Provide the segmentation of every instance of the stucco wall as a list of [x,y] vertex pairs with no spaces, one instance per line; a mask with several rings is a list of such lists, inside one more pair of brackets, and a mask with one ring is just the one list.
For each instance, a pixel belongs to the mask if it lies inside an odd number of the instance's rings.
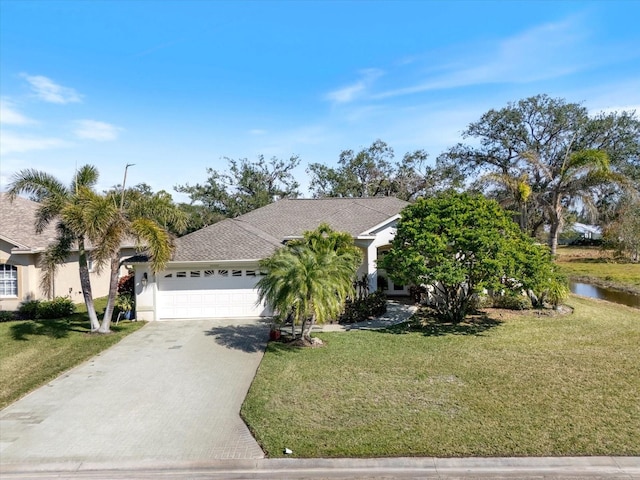
[[[40,259],[40,254],[11,254],[12,245],[0,240],[0,263],[8,263],[18,267],[18,298],[0,298],[0,310],[16,310],[23,301],[38,299],[39,300],[47,300],[46,296],[40,287],[42,270],[37,266]],[[84,302],[79,276],[78,253],[73,253],[65,264],[59,266],[53,283],[53,296],[69,296],[74,303]],[[95,269],[90,274],[92,293],[94,298],[107,296],[109,287],[109,267],[107,264],[99,274]],[[123,259],[135,253],[134,249],[125,249],[122,254]],[[120,270],[120,275],[126,275],[128,270],[123,266]]]

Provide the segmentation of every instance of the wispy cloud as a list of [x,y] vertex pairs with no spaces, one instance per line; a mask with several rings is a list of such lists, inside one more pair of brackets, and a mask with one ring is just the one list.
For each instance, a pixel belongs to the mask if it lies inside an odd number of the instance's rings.
[[14,105],[10,100],[6,99],[0,99],[0,124],[7,125],[17,125],[19,126],[28,125],[36,123],[35,121],[27,117],[15,109]]
[[82,96],[72,88],[62,86],[47,77],[39,75],[34,76],[24,73],[21,75],[29,84],[36,97],[46,102],[59,104],[63,104],[81,102]]
[[78,138],[99,141],[111,141],[117,139],[119,133],[122,129],[114,125],[108,123],[92,120],[88,120],[79,120],[75,122],[76,127],[73,132]]
[[442,89],[493,83],[524,83],[556,78],[573,73],[593,64],[596,60],[590,59],[585,51],[581,53],[581,46],[586,36],[577,18],[571,18],[561,22],[543,24],[494,44],[477,45],[468,52],[454,52],[445,71],[432,76],[412,85],[379,93],[372,97],[379,99]]
[[261,129],[251,129],[249,132],[250,134],[255,136],[259,136],[267,134],[267,130]]
[[29,136],[16,134],[12,132],[4,130],[0,138],[0,155],[8,155],[14,153],[22,153],[37,150],[44,150],[56,148],[70,147],[71,143],[58,138],[48,137]]
[[326,94],[326,99],[327,99],[335,103],[348,103],[363,95],[368,90],[375,80],[385,73],[379,69],[367,69],[360,72],[361,78],[356,82],[352,84],[333,91]]

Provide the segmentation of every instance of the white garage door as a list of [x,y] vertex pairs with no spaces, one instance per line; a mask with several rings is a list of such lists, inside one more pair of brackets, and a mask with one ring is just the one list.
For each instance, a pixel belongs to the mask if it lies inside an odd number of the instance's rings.
[[158,296],[157,301],[159,319],[234,318],[266,316],[268,312],[262,304],[257,304],[258,296],[254,287],[260,277],[259,271],[255,270],[237,268],[239,269],[193,269],[171,270],[158,274]]

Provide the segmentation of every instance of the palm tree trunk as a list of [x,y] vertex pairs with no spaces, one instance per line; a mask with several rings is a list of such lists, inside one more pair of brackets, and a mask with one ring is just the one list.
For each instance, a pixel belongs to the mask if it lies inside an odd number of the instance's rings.
[[78,241],[79,249],[79,268],[80,282],[85,303],[90,322],[91,331],[97,331],[100,327],[100,323],[97,317],[93,300],[90,277],[87,260],[87,255],[84,244],[84,238],[80,237]]
[[311,330],[315,322],[315,315],[312,315],[311,318],[308,318],[303,321],[301,335],[302,333],[302,339],[306,342],[312,343],[311,342],[311,335],[310,337]]
[[115,301],[117,293],[118,280],[120,264],[119,250],[112,258],[110,264],[110,275],[108,299],[103,318],[102,323],[98,331],[101,333],[109,333]]

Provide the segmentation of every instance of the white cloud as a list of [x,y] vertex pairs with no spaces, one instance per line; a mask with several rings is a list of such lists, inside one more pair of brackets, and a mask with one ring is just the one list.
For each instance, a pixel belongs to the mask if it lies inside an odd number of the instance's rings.
[[78,138],[99,141],[109,141],[117,139],[119,131],[123,129],[108,123],[92,120],[79,120],[75,122],[76,126],[74,133]]
[[583,44],[585,37],[580,23],[574,17],[562,22],[543,24],[506,39],[498,43],[468,46],[462,51],[442,53],[438,56],[446,57],[448,65],[444,66],[444,72],[427,78],[413,85],[383,92],[372,97],[378,99],[413,94],[428,91],[475,85],[495,83],[525,83],[561,77],[580,70],[607,56],[599,56]]
[[327,99],[335,103],[348,103],[363,95],[366,91],[373,83],[377,78],[384,74],[383,70],[375,69],[367,69],[360,72],[362,78],[353,84],[325,94]]
[[0,154],[5,155],[13,153],[22,153],[30,151],[67,147],[71,145],[69,142],[58,138],[50,137],[42,137],[18,135],[9,131],[3,130],[0,136]]
[[0,123],[6,125],[27,125],[36,123],[35,121],[25,116],[16,110],[13,105],[9,100],[5,99],[0,99]]
[[34,76],[23,73],[21,76],[29,83],[33,91],[38,98],[46,102],[59,104],[63,104],[81,102],[82,96],[71,88],[61,86],[49,78],[44,76]]

